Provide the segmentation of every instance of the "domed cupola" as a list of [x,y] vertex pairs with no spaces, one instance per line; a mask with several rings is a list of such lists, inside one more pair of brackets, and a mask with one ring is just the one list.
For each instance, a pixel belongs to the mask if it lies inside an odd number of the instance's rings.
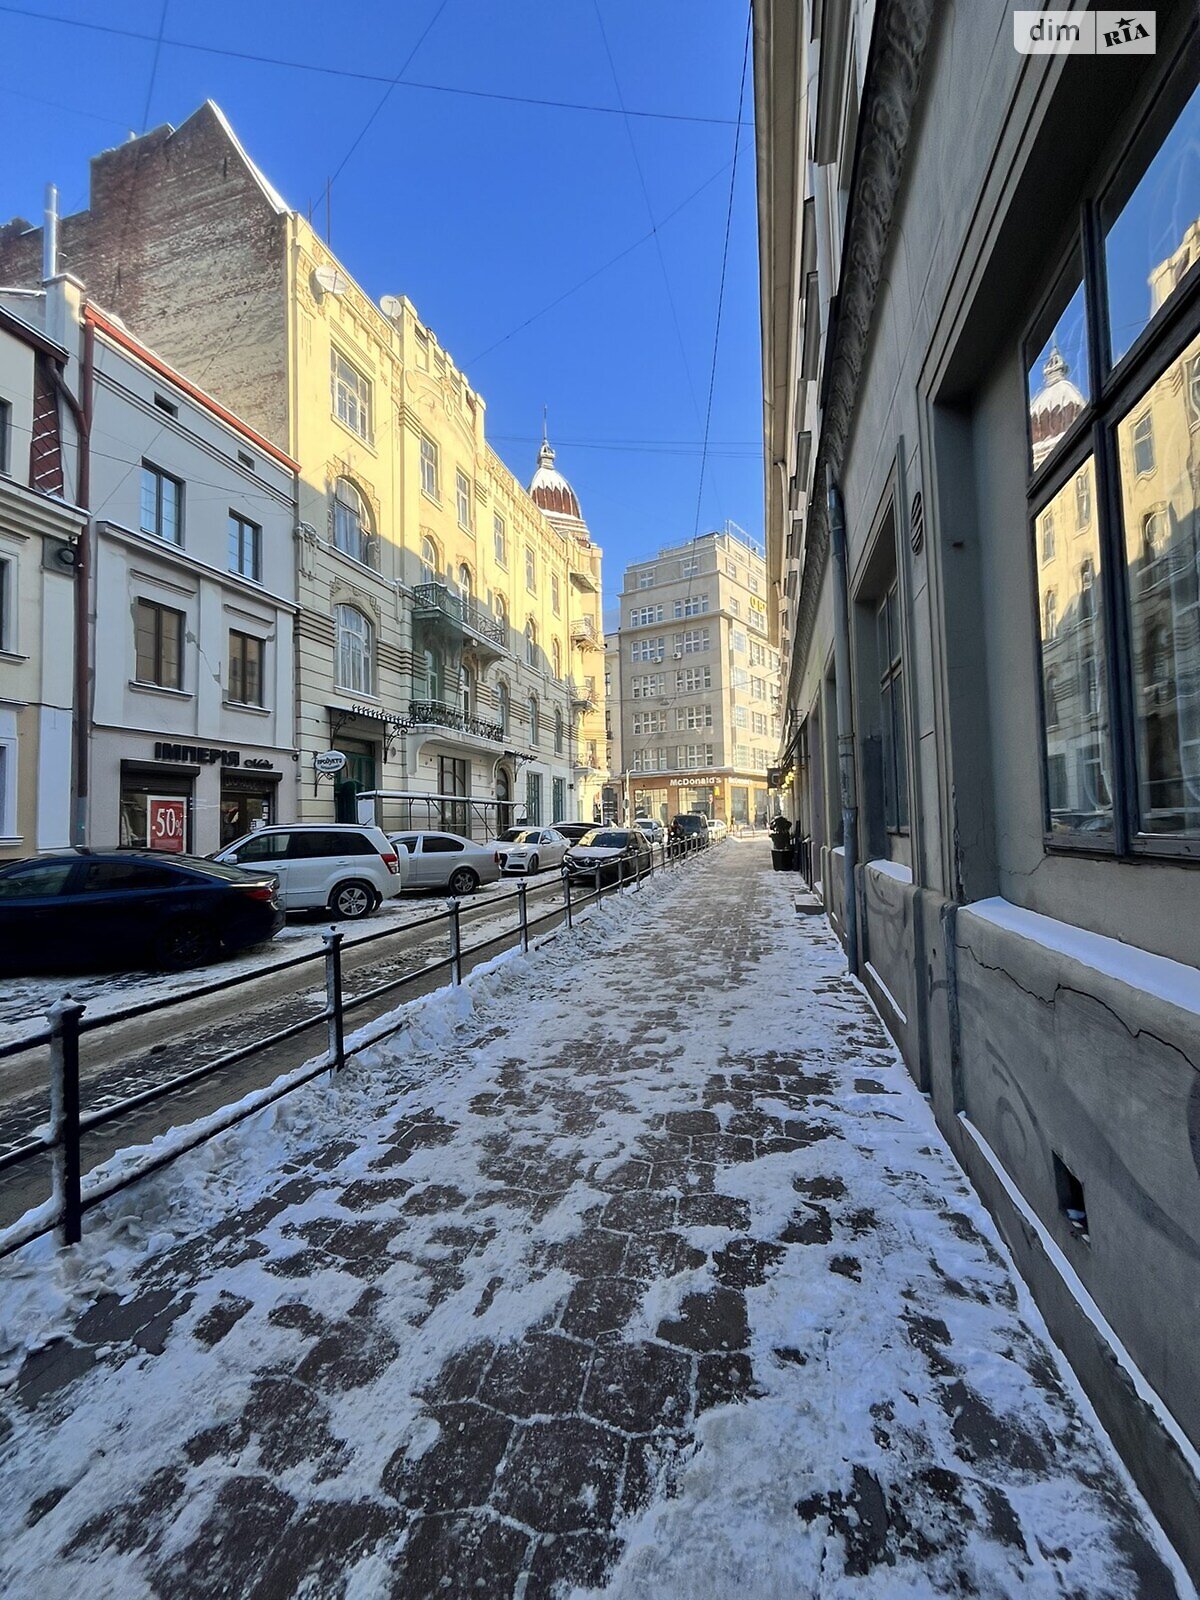
[[551,517],[568,517],[582,522],[582,514],[578,499],[570,484],[555,466],[555,452],[544,435],[538,455],[538,465],[530,486],[531,499]]
[[1055,344],[1043,367],[1044,385],[1030,401],[1030,417],[1034,468],[1040,466],[1085,407],[1085,398],[1076,385],[1070,381],[1068,364]]

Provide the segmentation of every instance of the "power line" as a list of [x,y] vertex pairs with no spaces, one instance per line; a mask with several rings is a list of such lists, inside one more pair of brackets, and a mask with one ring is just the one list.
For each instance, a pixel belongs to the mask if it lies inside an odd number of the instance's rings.
[[[658,111],[552,99],[413,80],[406,80],[403,88],[477,99],[612,116],[632,116],[650,120],[717,126],[730,126],[730,119],[704,115]],[[369,83],[388,84],[392,81],[386,75],[203,44],[164,35],[161,42],[168,47],[280,68]],[[0,12],[42,22],[152,43],[156,42],[156,36],[139,31],[51,13],[45,13],[10,4],[0,4]]]
[[154,42],[155,46],[145,100],[141,126],[144,133],[148,126],[150,108],[157,75],[169,2],[169,0],[163,0],[158,30]]
[[449,0],[442,0],[432,18],[420,34],[405,59],[396,76],[392,79],[369,117],[329,180],[331,185],[338,178],[360,144],[414,59],[421,46],[440,18]]

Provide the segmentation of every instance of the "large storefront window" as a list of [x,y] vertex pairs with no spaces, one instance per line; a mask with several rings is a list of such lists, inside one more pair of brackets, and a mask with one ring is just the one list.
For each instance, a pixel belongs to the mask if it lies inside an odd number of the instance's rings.
[[1031,459],[1030,532],[1036,582],[1047,834],[1052,843],[1118,853],[1200,854],[1200,346],[1200,90],[1196,89],[1199,49],[1195,41],[1129,149],[1111,188],[1081,217],[1079,245],[1032,330],[1027,346]]
[[438,792],[443,796],[464,796],[462,803],[457,800],[443,800],[439,805],[440,825],[444,830],[466,836],[468,829],[468,809],[465,798],[469,791],[469,764],[467,759],[438,756]]
[[222,848],[258,827],[269,825],[275,821],[275,786],[245,774],[225,772],[222,776],[220,806],[220,843]]
[[192,849],[193,799],[194,781],[192,777],[154,770],[122,767],[119,814],[119,842],[121,846],[157,849],[172,853],[186,853]]

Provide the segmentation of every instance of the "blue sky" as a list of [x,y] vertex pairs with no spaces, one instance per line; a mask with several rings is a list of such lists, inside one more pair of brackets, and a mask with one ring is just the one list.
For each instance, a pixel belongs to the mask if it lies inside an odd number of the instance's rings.
[[[145,40],[81,29],[0,10],[1,215],[40,218],[44,182],[57,182],[64,211],[86,203],[88,156],[146,126],[180,122],[207,96],[219,102],[253,157],[290,203],[323,223],[325,179],[346,161],[333,188],[332,245],[370,294],[406,293],[486,399],[491,442],[523,481],[531,476],[544,403],[559,458],[606,553],[606,591],[615,592],[624,563],[693,533],[746,22],[742,0],[653,0],[447,0],[417,0],[343,8],[308,0],[210,1],[199,7],[157,0],[97,5],[80,0],[22,0],[26,10],[126,29]],[[762,537],[761,407],[752,127],[743,126],[700,531],[733,521]],[[366,75],[345,77],[184,48],[172,40]],[[626,116],[489,99],[504,94],[671,115]],[[388,84],[421,39],[404,78],[478,93],[471,95],[398,85],[363,133]],[[641,239],[624,257],[523,329],[520,324]],[[753,115],[749,73],[743,115]]]

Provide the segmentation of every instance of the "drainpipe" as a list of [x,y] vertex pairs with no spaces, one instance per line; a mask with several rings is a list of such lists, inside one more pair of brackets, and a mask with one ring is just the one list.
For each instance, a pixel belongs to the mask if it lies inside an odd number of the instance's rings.
[[856,893],[857,840],[857,796],[851,690],[847,555],[843,500],[833,475],[829,474],[827,481],[827,505],[833,557],[837,738],[844,858],[844,905],[843,912],[847,959],[851,973],[858,976],[860,966]]

